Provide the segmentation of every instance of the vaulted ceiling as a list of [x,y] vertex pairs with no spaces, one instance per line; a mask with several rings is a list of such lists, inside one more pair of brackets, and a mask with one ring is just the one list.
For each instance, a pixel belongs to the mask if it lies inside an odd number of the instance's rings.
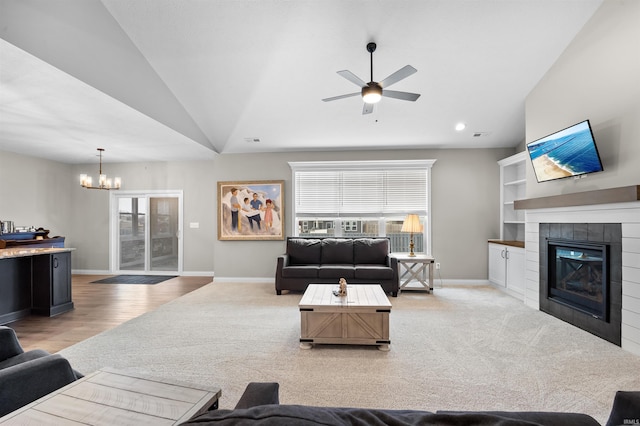
[[[524,103],[526,97],[604,0],[333,0],[0,0],[0,150],[32,155],[67,163],[94,162],[97,147],[105,148],[105,162],[211,159],[218,153],[247,153],[360,149],[457,148],[513,147],[524,140]],[[394,85],[391,89],[422,94],[415,103],[384,97],[371,114],[363,115],[360,96],[325,103],[321,99],[360,90],[335,72],[348,69],[367,83],[370,79],[369,55],[365,45],[372,40],[378,44],[374,57],[374,81],[379,81],[409,63],[419,71]],[[463,132],[453,129],[458,121],[467,124]]]

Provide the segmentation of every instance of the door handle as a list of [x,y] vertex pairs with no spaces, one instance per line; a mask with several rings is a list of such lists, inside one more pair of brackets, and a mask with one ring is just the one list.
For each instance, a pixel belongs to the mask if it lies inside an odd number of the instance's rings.
[[55,257],[53,259],[53,265],[54,269],[57,268],[58,268],[58,259],[59,258]]

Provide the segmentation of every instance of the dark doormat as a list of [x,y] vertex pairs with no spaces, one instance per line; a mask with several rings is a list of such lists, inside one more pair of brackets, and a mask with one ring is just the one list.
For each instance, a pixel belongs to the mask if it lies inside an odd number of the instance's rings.
[[144,275],[119,275],[91,282],[93,283],[106,284],[156,284],[177,277],[175,276]]

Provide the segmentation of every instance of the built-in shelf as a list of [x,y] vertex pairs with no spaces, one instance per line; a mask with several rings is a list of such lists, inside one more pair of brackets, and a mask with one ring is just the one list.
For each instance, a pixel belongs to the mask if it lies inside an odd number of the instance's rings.
[[500,173],[500,199],[501,203],[500,214],[500,234],[499,236],[501,240],[515,240],[524,241],[525,237],[524,216],[524,211],[516,211],[514,208],[514,200],[526,197],[526,152],[522,152],[499,161]]
[[544,197],[515,200],[514,205],[514,209],[518,210],[541,209],[546,208],[565,207],[589,205],[631,202],[640,201],[640,185],[631,185],[633,186],[620,187],[575,193]]

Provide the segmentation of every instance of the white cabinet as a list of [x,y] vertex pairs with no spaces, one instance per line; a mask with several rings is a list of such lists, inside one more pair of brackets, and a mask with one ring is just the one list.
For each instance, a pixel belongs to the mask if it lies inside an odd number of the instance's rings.
[[505,287],[506,283],[506,265],[505,246],[498,244],[494,244],[490,243],[488,246],[489,260],[488,271],[489,269],[489,281],[493,284],[498,286]]
[[527,153],[524,151],[499,161],[500,173],[500,240],[513,241],[524,241],[525,237],[524,233],[525,225],[524,210],[514,210],[514,201],[520,199],[526,198],[526,169]]
[[489,281],[494,285],[504,290],[519,299],[523,299],[525,284],[525,252],[524,248],[517,247],[496,243],[488,243],[489,261],[488,267],[489,271]]

